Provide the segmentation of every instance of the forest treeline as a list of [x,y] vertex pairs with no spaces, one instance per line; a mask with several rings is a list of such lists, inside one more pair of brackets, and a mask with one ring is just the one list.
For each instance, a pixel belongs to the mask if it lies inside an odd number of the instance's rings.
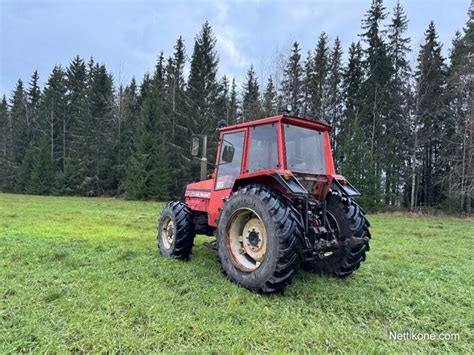
[[[474,192],[474,136],[473,103],[474,33],[472,13],[463,30],[454,34],[448,58],[444,58],[434,22],[428,24],[421,47],[414,49],[407,34],[408,18],[400,2],[389,14],[381,0],[374,0],[363,19],[358,41],[350,45],[345,56],[339,40],[330,41],[326,33],[320,33],[314,49],[303,55],[298,42],[294,43],[282,67],[261,84],[252,65],[241,85],[228,76],[219,77],[216,39],[207,21],[195,38],[190,57],[180,36],[170,57],[159,54],[153,73],[145,75],[139,84],[133,79],[125,86],[114,84],[114,79],[104,64],[76,56],[67,67],[55,65],[44,87],[40,87],[38,72],[34,72],[27,86],[19,79],[10,97],[3,96],[0,106],[0,188],[5,192],[86,196],[123,195],[128,198],[165,200],[181,195],[184,185],[199,178],[199,163],[190,155],[191,135],[206,134],[210,137],[210,161],[215,155],[217,121],[224,119],[230,124],[275,115],[284,104],[292,104],[294,113],[304,117],[326,121],[333,127],[332,138],[337,169],[362,192],[362,203],[368,210],[433,208],[453,212],[471,212]],[[416,51],[417,63],[410,64],[411,51]],[[184,74],[188,64],[189,74]]]

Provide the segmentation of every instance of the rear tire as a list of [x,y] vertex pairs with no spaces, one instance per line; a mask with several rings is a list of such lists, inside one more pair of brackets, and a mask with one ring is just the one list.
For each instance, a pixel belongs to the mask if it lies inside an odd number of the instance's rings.
[[243,287],[258,293],[273,293],[283,291],[290,282],[297,271],[299,266],[298,247],[303,228],[298,215],[285,199],[274,190],[258,185],[251,185],[243,188],[234,193],[226,202],[219,219],[217,238],[219,257],[223,271],[230,279]]
[[327,217],[328,223],[337,233],[336,238],[343,245],[331,254],[323,258],[304,263],[303,267],[305,271],[321,274],[326,274],[341,277],[347,277],[359,268],[361,264],[366,258],[366,252],[369,251],[369,240],[371,237],[369,230],[369,224],[361,208],[350,198],[337,191],[330,191],[326,201]]
[[173,201],[166,204],[166,205],[162,212],[158,226],[158,234],[157,238],[158,246],[161,254],[167,256],[183,260],[188,260],[192,250],[195,233],[192,211],[187,206],[184,202]]

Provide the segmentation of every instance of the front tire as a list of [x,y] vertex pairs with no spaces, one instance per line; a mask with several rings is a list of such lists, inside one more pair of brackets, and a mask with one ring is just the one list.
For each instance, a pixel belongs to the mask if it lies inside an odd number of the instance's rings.
[[234,193],[226,202],[221,214],[218,226],[218,245],[219,257],[223,271],[229,278],[243,287],[258,293],[273,293],[283,291],[290,282],[297,271],[299,263],[298,254],[298,244],[303,231],[302,225],[296,212],[283,197],[273,190],[259,185],[251,185],[243,188]]
[[166,204],[166,205],[162,212],[158,226],[158,234],[157,238],[158,246],[161,254],[167,256],[183,260],[188,260],[191,253],[195,235],[194,222],[192,211],[187,206],[184,202],[173,201]]

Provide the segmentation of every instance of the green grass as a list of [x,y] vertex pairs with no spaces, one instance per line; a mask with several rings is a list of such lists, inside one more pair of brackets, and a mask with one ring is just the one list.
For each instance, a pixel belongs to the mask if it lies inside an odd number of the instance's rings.
[[[344,280],[318,276],[301,272],[283,295],[263,296],[251,293],[230,282],[221,275],[215,253],[202,245],[206,238],[198,237],[190,262],[182,262],[159,256],[155,242],[156,223],[162,204],[150,202],[135,202],[111,199],[44,197],[0,194],[0,353],[26,351],[163,351],[312,352],[473,352],[473,251],[474,220],[384,215],[369,215],[373,239],[367,260],[358,272]],[[459,333],[460,340],[390,340],[389,331],[425,333]]]

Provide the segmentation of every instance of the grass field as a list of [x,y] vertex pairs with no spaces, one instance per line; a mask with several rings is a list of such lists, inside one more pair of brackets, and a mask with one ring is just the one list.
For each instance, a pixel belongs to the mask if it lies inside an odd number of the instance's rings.
[[[26,351],[42,352],[71,351],[189,351],[286,352],[290,351],[323,352],[473,352],[473,258],[474,220],[448,218],[371,215],[373,240],[368,258],[359,271],[345,281],[301,272],[284,295],[264,296],[253,294],[228,281],[220,274],[216,254],[202,245],[206,238],[198,237],[190,262],[182,262],[162,257],[157,252],[155,241],[156,222],[162,205],[158,203],[102,199],[43,197],[0,194],[0,353]],[[389,332],[434,333],[435,340],[392,340]],[[450,340],[441,340],[447,334],[454,334]]]

